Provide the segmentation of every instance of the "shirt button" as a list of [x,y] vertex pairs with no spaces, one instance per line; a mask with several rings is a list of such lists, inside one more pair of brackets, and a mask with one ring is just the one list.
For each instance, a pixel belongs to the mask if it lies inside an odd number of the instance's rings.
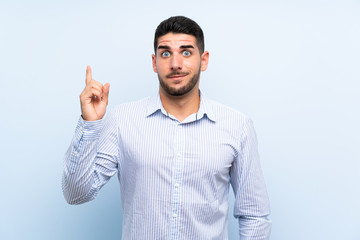
[[172,218],[176,218],[177,216],[177,214],[175,212],[172,216],[174,217]]
[[178,188],[179,186],[179,184],[177,182],[175,185],[175,188]]
[[176,155],[179,157],[181,157],[181,154],[179,153]]

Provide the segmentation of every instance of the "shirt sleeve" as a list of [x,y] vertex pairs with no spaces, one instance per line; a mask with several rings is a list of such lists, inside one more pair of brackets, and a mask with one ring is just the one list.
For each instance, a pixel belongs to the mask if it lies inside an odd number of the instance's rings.
[[252,121],[248,118],[246,118],[243,125],[240,142],[240,148],[230,172],[231,179],[231,183],[235,196],[234,213],[234,217],[238,219],[240,240],[262,240],[269,239],[271,230],[271,222],[268,218],[270,211],[270,207],[269,200],[263,175],[260,164],[259,156],[257,148],[257,140]]
[[94,199],[103,185],[107,183],[112,176],[117,172],[119,151],[118,136],[118,131],[116,115],[112,110],[106,120],[90,121],[92,122],[85,121],[80,117],[71,143],[65,155],[64,167],[62,181],[62,188],[65,199],[70,204],[81,204]]

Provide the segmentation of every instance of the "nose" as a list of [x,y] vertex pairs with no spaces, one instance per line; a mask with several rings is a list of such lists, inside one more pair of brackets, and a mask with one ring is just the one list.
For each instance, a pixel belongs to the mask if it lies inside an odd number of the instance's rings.
[[181,70],[182,68],[182,58],[180,54],[176,53],[177,54],[173,54],[171,60],[170,64],[171,70],[175,71],[177,70]]

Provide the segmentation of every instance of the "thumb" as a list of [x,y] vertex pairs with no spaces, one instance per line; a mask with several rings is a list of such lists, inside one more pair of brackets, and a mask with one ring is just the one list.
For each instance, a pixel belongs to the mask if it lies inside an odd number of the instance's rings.
[[107,105],[108,101],[109,91],[110,85],[111,84],[107,83],[103,86],[103,92],[102,101],[104,101]]

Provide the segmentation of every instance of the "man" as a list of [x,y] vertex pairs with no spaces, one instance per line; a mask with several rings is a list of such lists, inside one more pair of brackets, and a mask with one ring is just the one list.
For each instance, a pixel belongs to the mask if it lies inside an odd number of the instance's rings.
[[117,172],[120,184],[123,212],[123,226],[122,239],[217,239],[221,240],[228,239],[227,228],[228,198],[229,187],[231,183],[235,196],[234,216],[238,219],[240,239],[269,239],[271,223],[267,218],[270,212],[268,198],[258,156],[256,137],[251,120],[241,113],[206,98],[199,90],[200,72],[206,70],[210,54],[204,50],[204,39],[202,30],[193,20],[179,16],[170,18],[160,23],[155,33],[154,46],[155,53],[152,57],[153,69],[159,80],[159,94],[136,102],[117,105],[102,121],[108,101],[109,84],[103,85],[92,79],[90,66],[86,72],[86,87],[80,96],[82,116],[79,120],[73,140],[66,154],[63,178],[63,192],[68,204],[80,204],[94,199],[101,187]]

